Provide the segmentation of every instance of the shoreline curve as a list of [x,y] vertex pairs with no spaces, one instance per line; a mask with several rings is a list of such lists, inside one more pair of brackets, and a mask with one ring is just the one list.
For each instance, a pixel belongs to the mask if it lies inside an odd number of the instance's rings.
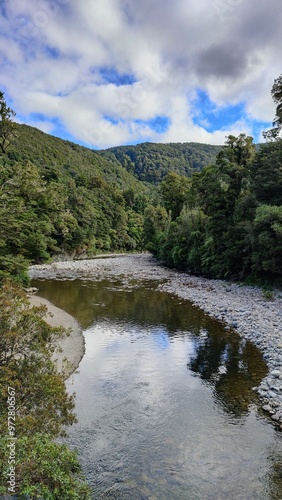
[[28,299],[31,305],[36,307],[43,305],[47,307],[47,313],[44,318],[49,325],[53,327],[57,327],[61,326],[67,329],[70,329],[70,335],[59,340],[58,345],[59,350],[58,350],[53,354],[52,359],[55,363],[60,374],[62,374],[65,380],[76,371],[85,352],[85,342],[81,327],[75,318],[63,310],[59,308],[46,299],[36,295],[28,295]]

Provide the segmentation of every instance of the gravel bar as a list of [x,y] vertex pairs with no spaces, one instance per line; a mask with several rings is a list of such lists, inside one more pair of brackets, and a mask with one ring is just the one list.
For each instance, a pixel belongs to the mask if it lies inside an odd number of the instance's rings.
[[85,351],[85,347],[84,338],[82,333],[82,329],[77,321],[70,315],[47,300],[36,295],[32,295],[28,297],[31,305],[37,307],[43,304],[47,309],[47,313],[44,319],[45,319],[48,324],[53,327],[57,327],[62,326],[68,330],[69,330],[70,334],[62,338],[58,341],[58,345],[55,352],[53,354],[52,358],[56,365],[58,370],[63,376],[65,380],[77,369]]

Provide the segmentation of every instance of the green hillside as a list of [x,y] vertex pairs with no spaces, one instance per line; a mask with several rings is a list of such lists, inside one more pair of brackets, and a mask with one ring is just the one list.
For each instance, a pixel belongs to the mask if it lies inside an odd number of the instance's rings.
[[1,258],[0,271],[4,276],[11,273],[18,276],[29,262],[42,262],[57,254],[75,257],[111,251],[131,251],[143,248],[143,233],[144,211],[150,201],[159,199],[155,186],[170,170],[189,177],[193,170],[200,170],[207,164],[214,160],[219,147],[193,144],[144,144],[101,151],[96,151],[47,134],[33,127],[13,123],[13,137],[9,145],[0,156],[0,253]]
[[6,152],[0,155],[0,276],[12,274],[19,276],[28,262],[42,262],[54,255],[59,254],[75,256],[92,255],[99,252],[133,250],[140,248],[143,224],[143,214],[147,201],[149,191],[147,186],[139,181],[121,166],[102,157],[94,151],[49,135],[29,126],[15,124],[15,137]]
[[76,183],[82,185],[95,175],[102,176],[105,181],[115,185],[123,189],[131,187],[137,190],[142,187],[124,168],[115,161],[103,157],[97,152],[69,141],[64,140],[45,133],[36,128],[29,126],[16,124],[16,138],[8,151],[8,157],[13,160],[21,162],[28,160],[40,168],[43,174],[46,179],[56,178],[58,176],[69,176],[75,179]]
[[117,161],[129,172],[133,174],[139,180],[155,184],[159,183],[169,172],[173,171],[181,175],[190,177],[194,171],[200,171],[206,166],[214,162],[218,153],[223,147],[197,143],[172,143],[166,144],[144,143],[133,146],[123,146],[110,148],[99,152],[103,157],[113,161]]
[[[254,147],[251,139],[242,134],[237,138],[229,136],[226,146],[212,146],[201,144],[154,144],[146,143],[134,146],[124,146],[101,151],[95,151],[44,133],[30,126],[14,124],[16,134],[7,150],[0,155],[0,277],[10,275],[21,276],[28,262],[43,262],[56,255],[76,257],[90,256],[99,253],[150,249],[166,263],[192,272],[214,277],[246,278],[250,276],[277,279],[277,265],[281,252],[280,234],[281,216],[281,141],[259,148]],[[192,219],[200,217],[200,227],[192,230],[189,225]],[[194,246],[187,243],[191,230],[195,237]]]

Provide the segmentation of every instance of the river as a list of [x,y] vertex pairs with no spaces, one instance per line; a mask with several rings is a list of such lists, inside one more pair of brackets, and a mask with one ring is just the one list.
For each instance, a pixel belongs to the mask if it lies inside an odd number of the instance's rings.
[[32,285],[40,288],[39,295],[46,298],[75,317],[84,329],[86,351],[78,371],[67,380],[68,391],[76,393],[76,412],[79,422],[68,430],[68,445],[79,449],[83,469],[93,490],[93,499],[168,500],[254,500],[282,500],[282,435],[262,414],[255,390],[267,372],[267,367],[259,350],[248,341],[242,340],[234,331],[225,329],[224,324],[210,318],[190,303],[158,289],[159,280],[100,273],[97,279],[69,276],[59,276],[55,279],[34,279]]

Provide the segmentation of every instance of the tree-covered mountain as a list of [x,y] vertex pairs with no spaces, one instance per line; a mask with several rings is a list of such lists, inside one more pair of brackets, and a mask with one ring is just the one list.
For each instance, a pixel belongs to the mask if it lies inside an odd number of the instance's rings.
[[85,255],[108,251],[134,250],[140,248],[143,226],[143,213],[148,199],[149,189],[121,166],[102,157],[94,151],[49,135],[29,126],[13,124],[13,139],[11,145],[0,157],[0,273],[18,275],[28,262],[42,262],[56,254]]
[[19,276],[29,262],[42,262],[57,254],[77,256],[93,255],[100,252],[141,250],[149,246],[164,262],[193,272],[215,277],[246,278],[251,275],[256,279],[276,279],[281,249],[280,241],[281,195],[281,141],[277,140],[260,148],[254,146],[251,139],[242,134],[237,138],[230,136],[223,147],[198,144],[144,144],[110,149],[98,152],[46,134],[30,126],[13,124],[13,136],[8,148],[0,156],[0,276],[13,275]]
[[[71,146],[29,127],[17,126],[11,119],[15,114],[6,104],[3,92],[0,92],[0,310],[0,496],[15,498],[78,499],[91,500],[90,490],[83,478],[77,454],[64,445],[57,443],[54,439],[65,434],[65,427],[76,421],[74,411],[74,396],[67,393],[62,373],[59,373],[51,355],[56,351],[58,339],[68,335],[64,329],[49,326],[44,320],[47,310],[43,307],[32,307],[24,291],[15,281],[25,282],[28,262],[45,260],[53,253],[64,250],[75,251],[80,247],[96,240],[97,228],[95,219],[110,202],[111,206],[104,219],[112,229],[114,220],[127,217],[121,189],[103,179],[101,161],[90,168],[85,158],[74,158],[69,149]],[[65,157],[69,159],[69,166],[64,165]],[[113,237],[109,230],[107,237]],[[72,174],[67,170],[72,167]]]
[[[142,248],[142,243],[144,211],[153,194],[158,197],[155,186],[169,171],[176,171],[188,176],[194,171],[200,170],[213,159],[219,148],[214,146],[191,144],[143,144],[133,147],[119,148],[98,152],[58,138],[45,133],[31,126],[17,124],[8,118],[12,111],[8,108],[3,108],[7,121],[3,114],[1,123],[2,151],[0,157],[0,258],[0,273],[18,275],[28,262],[42,262],[56,254],[83,255],[92,255],[98,252],[117,251],[128,251]],[[130,158],[135,158],[136,165]]]
[[57,176],[62,177],[72,177],[78,185],[82,185],[88,182],[96,176],[102,176],[103,180],[116,186],[122,189],[132,188],[138,191],[139,189],[143,190],[142,185],[116,161],[112,161],[108,158],[104,158],[96,151],[56,137],[43,132],[36,128],[26,125],[20,125],[15,122],[15,137],[7,152],[8,158],[17,162],[30,161],[39,168],[46,179],[55,179]]
[[100,155],[112,161],[116,161],[137,178],[142,181],[150,183],[157,184],[170,172],[173,171],[183,176],[189,177],[196,171],[200,171],[206,166],[214,162],[218,153],[223,146],[217,146],[191,142],[193,143],[173,143],[165,144],[145,143],[132,146],[123,146],[110,148],[99,152]]

